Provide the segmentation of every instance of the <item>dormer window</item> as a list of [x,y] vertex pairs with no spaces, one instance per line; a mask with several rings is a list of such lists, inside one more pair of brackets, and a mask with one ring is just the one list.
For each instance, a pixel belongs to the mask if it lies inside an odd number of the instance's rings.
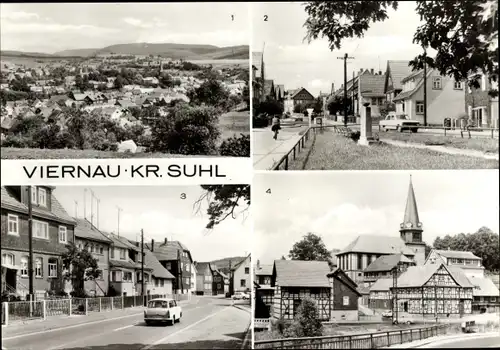
[[37,191],[37,190],[36,186],[32,186],[31,189],[31,203],[34,204],[38,204]]
[[47,205],[46,196],[46,190],[42,188],[38,188],[38,205],[46,207]]

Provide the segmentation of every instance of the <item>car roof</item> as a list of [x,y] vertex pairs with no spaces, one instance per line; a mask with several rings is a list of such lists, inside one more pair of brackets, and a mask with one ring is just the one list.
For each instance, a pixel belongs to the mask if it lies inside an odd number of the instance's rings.
[[156,301],[175,301],[174,299],[168,298],[154,298],[156,299],[152,299],[147,302]]

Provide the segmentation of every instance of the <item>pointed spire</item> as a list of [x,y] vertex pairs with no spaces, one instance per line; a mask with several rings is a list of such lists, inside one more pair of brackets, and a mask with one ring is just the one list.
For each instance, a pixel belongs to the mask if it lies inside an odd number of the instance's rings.
[[403,223],[405,228],[411,228],[415,229],[417,228],[421,228],[421,224],[419,218],[417,206],[413,187],[411,174],[410,176],[410,181],[407,199]]

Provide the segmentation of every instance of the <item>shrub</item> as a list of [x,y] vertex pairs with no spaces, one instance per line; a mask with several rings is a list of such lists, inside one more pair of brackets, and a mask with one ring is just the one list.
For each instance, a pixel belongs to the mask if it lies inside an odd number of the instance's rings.
[[355,142],[358,142],[360,138],[360,131],[355,131],[350,134],[350,138]]
[[30,138],[22,136],[8,135],[5,139],[2,144],[2,146],[7,147],[24,148],[31,147],[33,142]]
[[250,157],[250,135],[239,134],[241,135],[238,137],[234,136],[226,140],[224,140],[219,148],[220,155],[224,156],[241,157]]
[[254,114],[252,120],[253,118],[252,127],[255,128],[264,128],[268,126],[269,124],[269,118],[266,114],[262,114],[256,115]]
[[322,336],[323,332],[323,326],[319,318],[319,312],[315,300],[309,297],[305,297],[302,301],[300,305],[297,310],[297,313],[290,327],[285,332],[286,337],[309,337]]

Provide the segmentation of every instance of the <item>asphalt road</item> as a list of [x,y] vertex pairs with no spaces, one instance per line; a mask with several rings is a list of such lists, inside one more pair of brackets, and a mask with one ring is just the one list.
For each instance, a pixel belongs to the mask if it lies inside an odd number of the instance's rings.
[[452,340],[444,342],[436,342],[421,346],[418,348],[477,348],[500,347],[500,334],[494,336],[475,338],[467,338]]
[[113,349],[128,349],[132,350],[163,349],[226,348],[230,349],[241,348],[250,320],[250,312],[233,306],[231,300],[218,297],[204,297],[199,299],[194,303],[183,306],[183,316],[180,322],[174,325],[145,326],[142,314],[91,324],[85,324],[69,329],[65,329],[63,324],[58,328],[43,332],[32,333],[3,339],[3,347],[8,350],[19,349],[27,350],[62,349]]

